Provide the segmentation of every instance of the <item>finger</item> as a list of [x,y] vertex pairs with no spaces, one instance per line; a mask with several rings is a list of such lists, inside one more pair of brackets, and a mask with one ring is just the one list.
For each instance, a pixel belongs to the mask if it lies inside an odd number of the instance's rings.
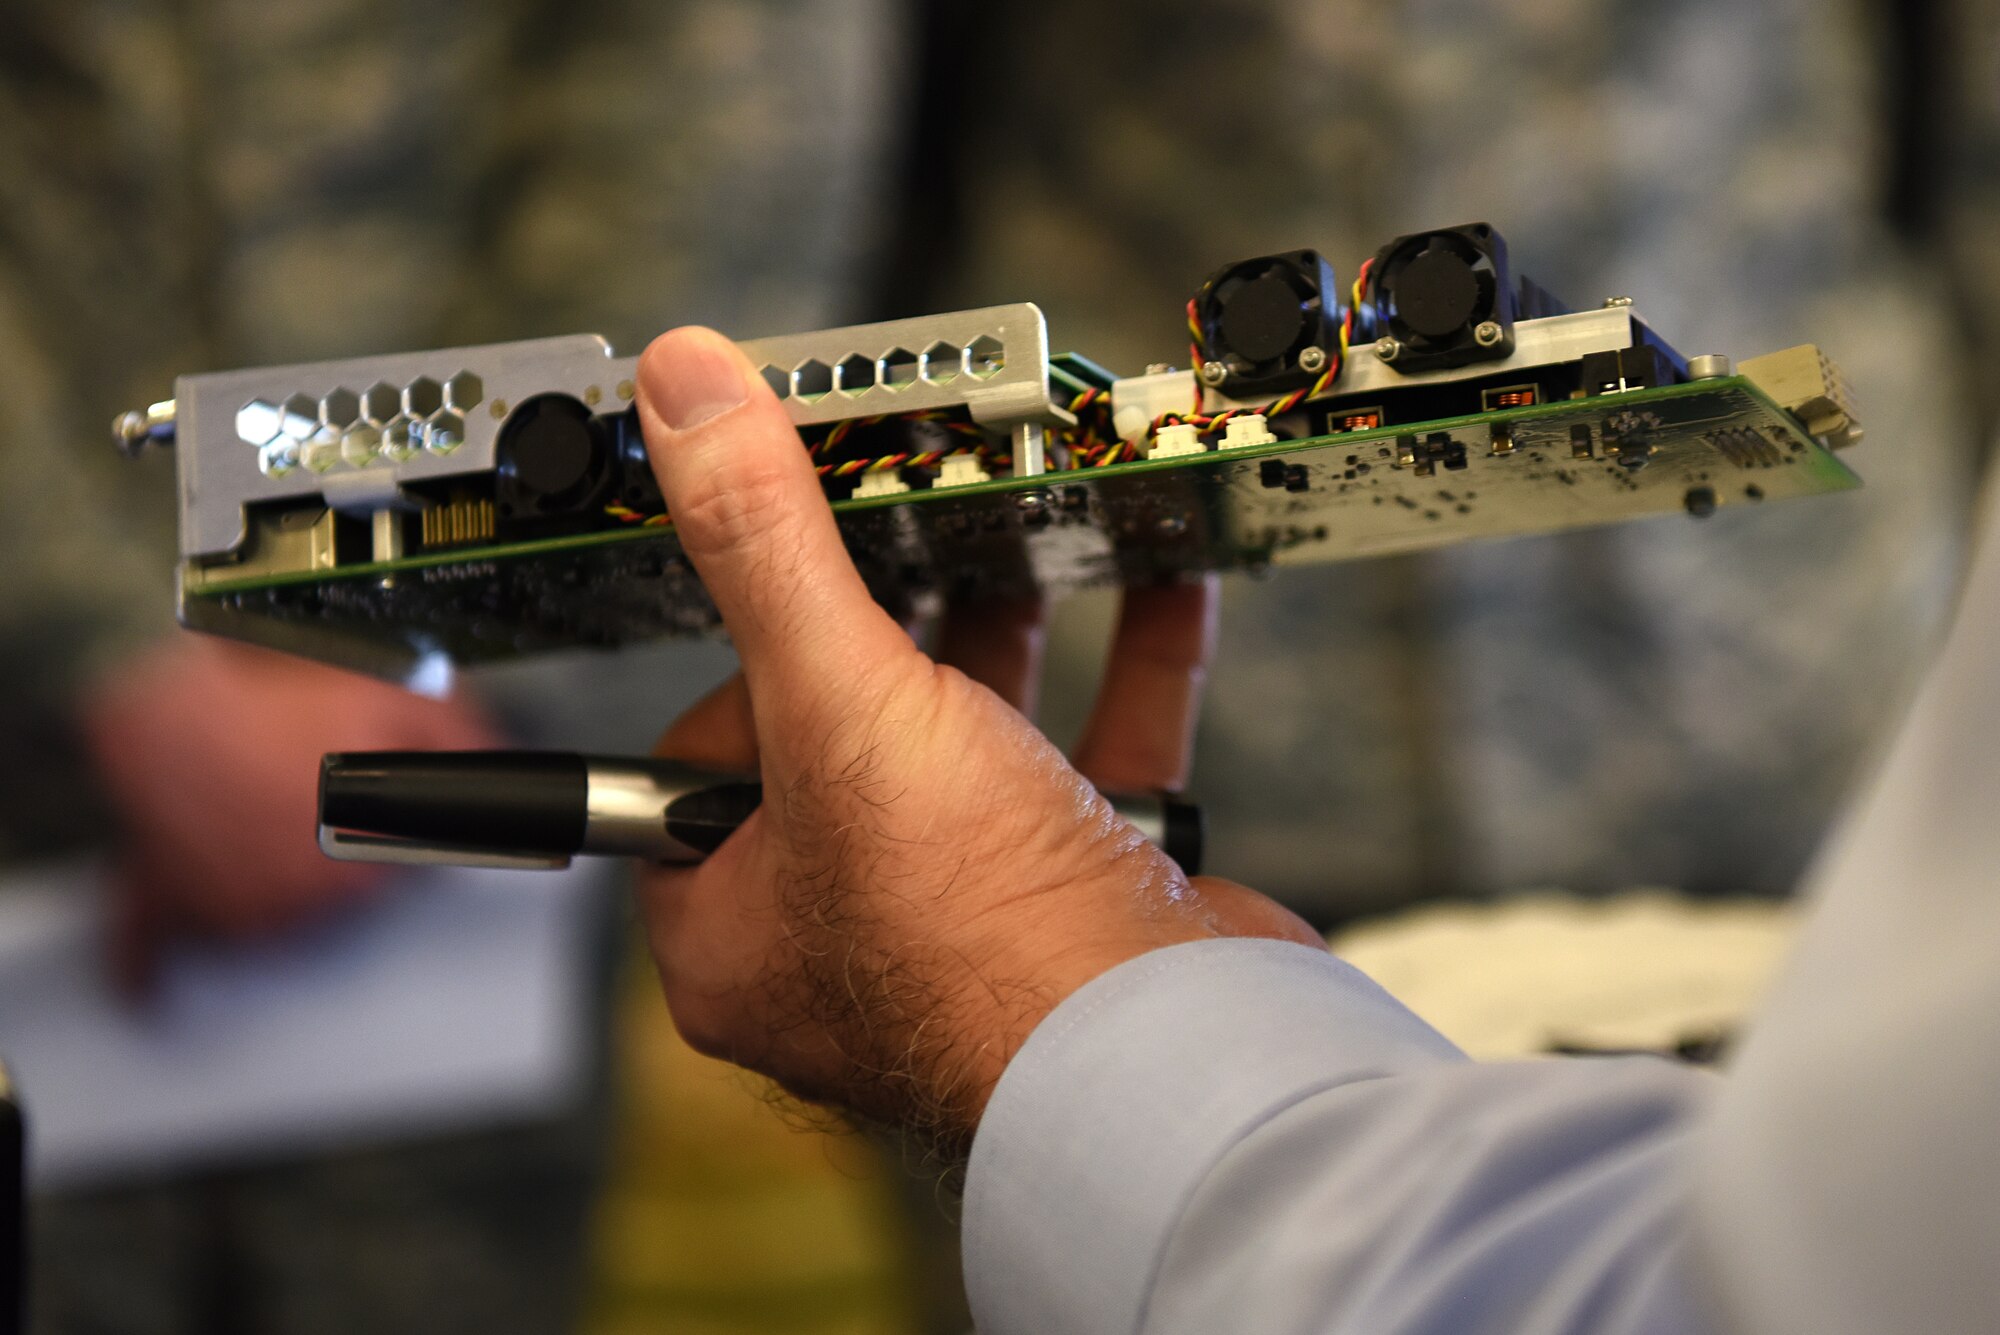
[[758,771],[759,755],[748,687],[742,674],[737,672],[693,705],[668,727],[654,747],[654,755],[723,773],[754,774]]
[[1208,660],[1213,648],[1219,602],[1214,575],[1193,583],[1126,589],[1101,689],[1073,759],[1077,769],[1106,791],[1178,790],[1186,781]]
[[854,684],[885,663],[912,659],[914,648],[893,620],[874,603],[843,546],[810,457],[772,390],[734,344],[709,330],[688,327],[660,336],[640,359],[638,407],[649,454],[679,538],[735,642],[754,697],[784,711],[851,694]]
[[1044,605],[1040,598],[981,598],[948,605],[940,629],[935,657],[988,687],[1022,714],[1033,717],[1045,644]]

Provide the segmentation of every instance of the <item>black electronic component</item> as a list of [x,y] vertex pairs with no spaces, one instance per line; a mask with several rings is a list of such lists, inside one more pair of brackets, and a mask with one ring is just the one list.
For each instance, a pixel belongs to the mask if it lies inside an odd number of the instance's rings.
[[1194,303],[1202,363],[1222,366],[1226,375],[1211,386],[1238,399],[1279,393],[1309,383],[1328,367],[1339,350],[1342,313],[1336,278],[1331,265],[1314,250],[1302,250],[1244,260],[1224,267],[1202,284]]
[[553,393],[532,397],[516,407],[501,427],[496,446],[496,508],[501,530],[539,529],[564,531],[587,519],[594,523],[593,511],[601,509],[617,476],[617,430],[575,397]]
[[1544,318],[1572,313],[1570,306],[1524,275],[1517,278],[1517,302],[1514,319],[1521,321]]
[[1474,224],[1401,236],[1384,247],[1372,262],[1368,278],[1373,334],[1395,342],[1385,345],[1387,364],[1406,373],[1452,368],[1480,360],[1498,360],[1513,353],[1517,303],[1503,238],[1489,224]]
[[1416,476],[1432,476],[1438,463],[1450,470],[1461,470],[1467,467],[1467,452],[1464,445],[1447,432],[1431,432],[1420,439],[1414,435],[1399,436],[1397,440],[1397,457],[1399,465],[1411,468]]
[[1673,362],[1661,348],[1652,343],[1642,342],[1628,348],[1587,354],[1581,359],[1579,375],[1581,391],[1590,395],[1618,393],[1678,383],[1682,378]]

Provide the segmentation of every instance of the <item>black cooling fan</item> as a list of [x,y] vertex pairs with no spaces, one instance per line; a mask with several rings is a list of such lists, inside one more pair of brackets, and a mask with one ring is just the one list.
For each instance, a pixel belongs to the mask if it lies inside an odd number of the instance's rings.
[[1334,270],[1315,250],[1301,250],[1240,261],[1223,268],[1204,283],[1195,298],[1195,315],[1201,334],[1203,363],[1222,365],[1227,378],[1211,386],[1239,399],[1280,392],[1313,381],[1339,348],[1340,302]]
[[1375,257],[1369,276],[1376,337],[1395,340],[1390,366],[1406,373],[1454,367],[1481,360],[1506,358],[1513,351],[1516,304],[1503,238],[1488,224],[1476,224],[1408,235],[1394,240]]

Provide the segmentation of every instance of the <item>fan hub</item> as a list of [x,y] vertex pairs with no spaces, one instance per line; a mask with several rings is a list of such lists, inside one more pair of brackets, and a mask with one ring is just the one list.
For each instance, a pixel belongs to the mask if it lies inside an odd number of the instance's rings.
[[1463,258],[1435,244],[1412,259],[1398,277],[1395,290],[1396,316],[1417,333],[1432,339],[1448,339],[1473,321],[1482,301],[1478,277]]
[[1250,280],[1230,293],[1219,322],[1228,348],[1252,363],[1265,363],[1283,357],[1308,334],[1311,317],[1299,292],[1281,271],[1271,270]]

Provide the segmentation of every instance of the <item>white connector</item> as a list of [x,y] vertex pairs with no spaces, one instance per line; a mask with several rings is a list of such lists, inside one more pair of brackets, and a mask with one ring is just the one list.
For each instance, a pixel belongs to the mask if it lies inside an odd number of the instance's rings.
[[1181,423],[1163,426],[1156,432],[1153,445],[1148,449],[1146,458],[1154,459],[1204,453],[1206,448],[1201,441],[1196,427],[1191,424]]
[[990,481],[991,476],[982,465],[976,455],[968,453],[949,455],[942,462],[939,476],[934,486],[939,487],[953,487]]
[[1269,430],[1266,417],[1260,414],[1245,414],[1230,418],[1225,425],[1224,437],[1218,447],[1224,449],[1268,444],[1276,441],[1277,437]]
[[854,499],[899,495],[909,492],[911,488],[903,482],[894,469],[864,472],[853,494]]

